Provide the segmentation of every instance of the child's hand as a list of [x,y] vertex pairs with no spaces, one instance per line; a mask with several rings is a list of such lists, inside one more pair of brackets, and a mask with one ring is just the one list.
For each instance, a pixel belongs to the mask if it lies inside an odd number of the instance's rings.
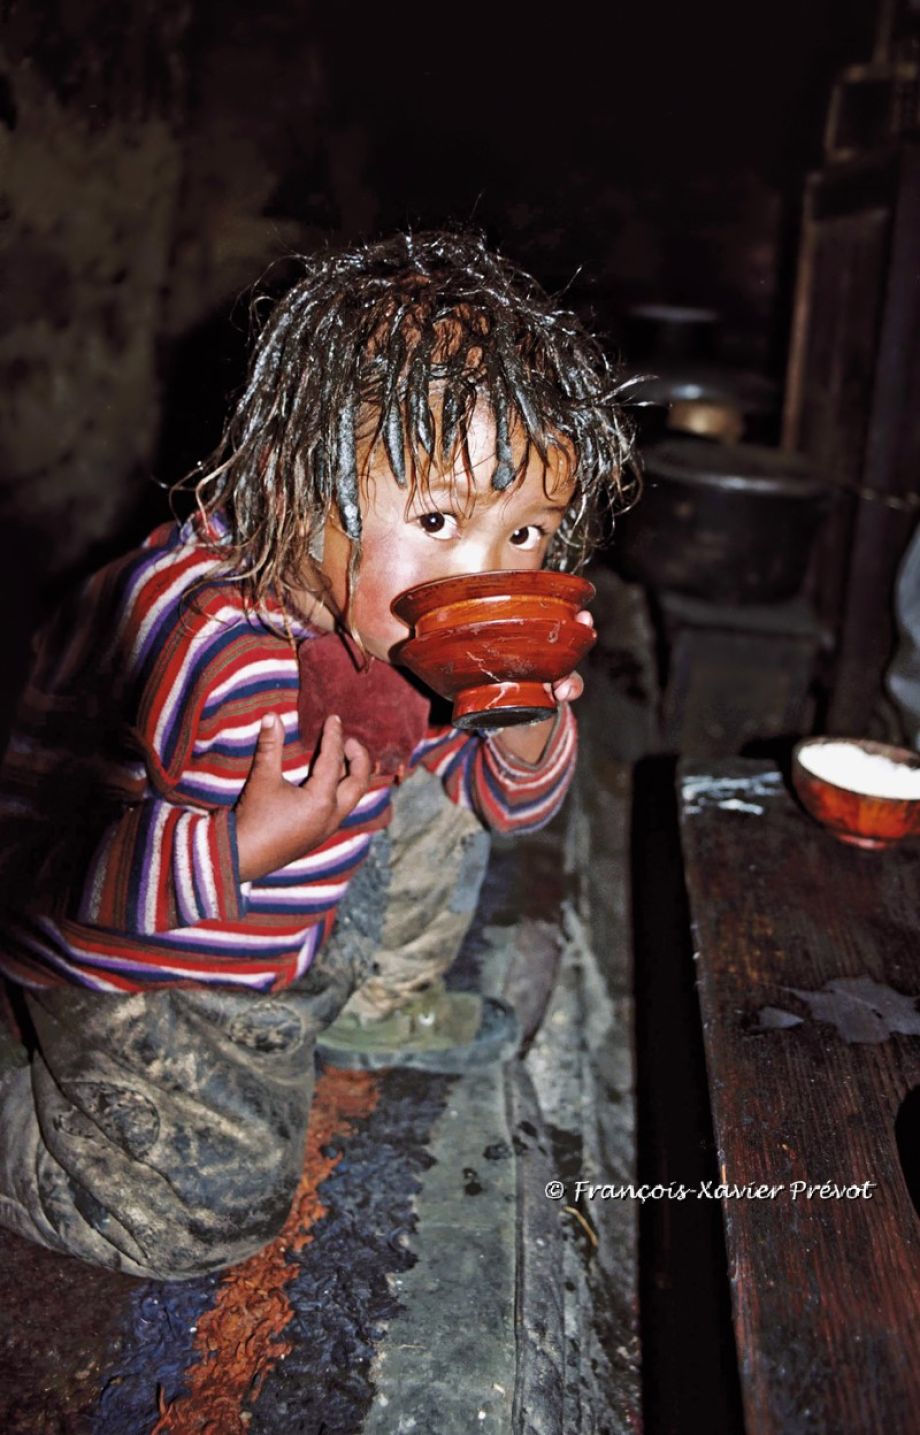
[[[545,686],[558,704],[565,702],[572,702],[582,695],[584,688],[584,681],[576,671],[565,677]],[[594,626],[592,614],[587,610],[582,610],[576,614],[576,621],[593,630]]]
[[[551,717],[544,722],[518,727],[511,727],[497,732],[494,740],[512,755],[533,763],[538,762],[542,756],[553,729],[553,721]],[[546,690],[558,705],[576,700],[583,693],[584,683],[579,673],[574,672],[551,684],[544,684]],[[593,618],[589,611],[583,610],[576,614],[576,620],[593,630]]]
[[283,776],[282,761],[284,734],[279,718],[273,714],[264,717],[250,773],[236,805],[240,880],[246,881],[260,878],[306,855],[335,832],[367,790],[371,773],[371,762],[365,748],[353,738],[343,740],[341,719],[336,715],[326,718],[311,774],[301,787],[289,782]]

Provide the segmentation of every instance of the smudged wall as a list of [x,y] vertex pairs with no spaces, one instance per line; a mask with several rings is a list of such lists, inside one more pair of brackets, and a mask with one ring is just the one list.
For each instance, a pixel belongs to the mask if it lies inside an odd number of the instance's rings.
[[139,10],[95,1],[67,5],[53,1],[49,5],[16,8],[7,29],[4,71],[9,106],[2,134],[5,224],[0,361],[6,411],[3,436],[0,511],[5,522],[41,534],[43,566],[50,572],[76,561],[122,519],[140,483],[158,428],[156,348],[181,167],[179,132],[183,121],[185,82],[180,43],[189,18],[185,0],[171,0]]

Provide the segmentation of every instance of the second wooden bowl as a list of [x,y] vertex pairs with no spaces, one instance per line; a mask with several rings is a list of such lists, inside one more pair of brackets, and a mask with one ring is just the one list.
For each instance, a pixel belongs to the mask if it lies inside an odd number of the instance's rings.
[[793,786],[802,804],[810,814],[842,842],[868,849],[881,849],[920,833],[920,753],[870,740],[829,737],[805,739],[794,748],[792,767]]

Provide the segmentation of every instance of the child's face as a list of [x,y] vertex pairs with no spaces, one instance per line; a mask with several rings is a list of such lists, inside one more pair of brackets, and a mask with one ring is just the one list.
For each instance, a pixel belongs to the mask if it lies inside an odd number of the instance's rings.
[[[547,464],[534,450],[522,478],[502,493],[491,488],[491,477],[495,467],[495,429],[489,416],[476,412],[468,430],[469,467],[459,455],[451,472],[432,473],[428,486],[421,485],[410,501],[396,482],[379,445],[370,459],[360,449],[362,542],[359,576],[350,619],[367,652],[389,662],[392,648],[409,636],[409,629],[389,611],[392,600],[411,586],[432,580],[496,570],[536,570],[542,567],[549,543],[560,524],[575,487],[568,452],[551,447]],[[337,524],[330,520],[326,526],[322,570],[330,589],[330,598],[340,615],[345,613],[350,542]],[[512,449],[515,460],[523,456],[523,438]]]

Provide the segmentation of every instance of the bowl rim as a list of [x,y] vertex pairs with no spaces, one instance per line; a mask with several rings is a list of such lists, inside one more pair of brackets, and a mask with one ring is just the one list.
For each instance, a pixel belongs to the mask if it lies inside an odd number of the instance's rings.
[[[411,667],[420,660],[426,670],[433,671],[441,666],[441,659],[432,660],[430,654],[461,642],[466,648],[478,640],[490,641],[502,649],[513,648],[520,640],[521,622],[512,618],[472,620],[465,624],[408,637],[396,646],[396,661]],[[571,654],[581,648],[580,656],[576,655],[573,661],[580,662],[598,640],[594,629],[570,620],[571,642],[552,647],[551,653],[554,658],[559,653]],[[544,630],[556,625],[556,620],[548,618],[530,620],[530,624],[537,624]],[[516,681],[519,679],[500,677],[498,681]],[[548,667],[556,667],[557,663],[550,663]],[[479,631],[488,628],[490,633]],[[540,681],[550,681],[541,677]]]
[[901,797],[862,791],[839,783],[815,773],[802,763],[800,755],[804,748],[835,744],[850,745],[871,755],[884,756],[895,762],[905,762],[911,770],[920,771],[920,752],[907,748],[870,739],[826,734],[805,738],[796,743],[792,752],[793,776],[800,772],[806,780],[818,783],[841,793],[870,801],[901,806],[905,804],[920,803],[920,795]]
[[[414,626],[418,617],[436,607],[446,607],[455,602],[472,602],[487,598],[526,596],[554,599],[583,606],[595,598],[596,590],[592,583],[579,575],[548,569],[533,570],[492,570],[476,574],[452,576],[415,585],[397,596],[390,604],[391,611],[398,617]],[[438,602],[428,601],[437,596]]]

